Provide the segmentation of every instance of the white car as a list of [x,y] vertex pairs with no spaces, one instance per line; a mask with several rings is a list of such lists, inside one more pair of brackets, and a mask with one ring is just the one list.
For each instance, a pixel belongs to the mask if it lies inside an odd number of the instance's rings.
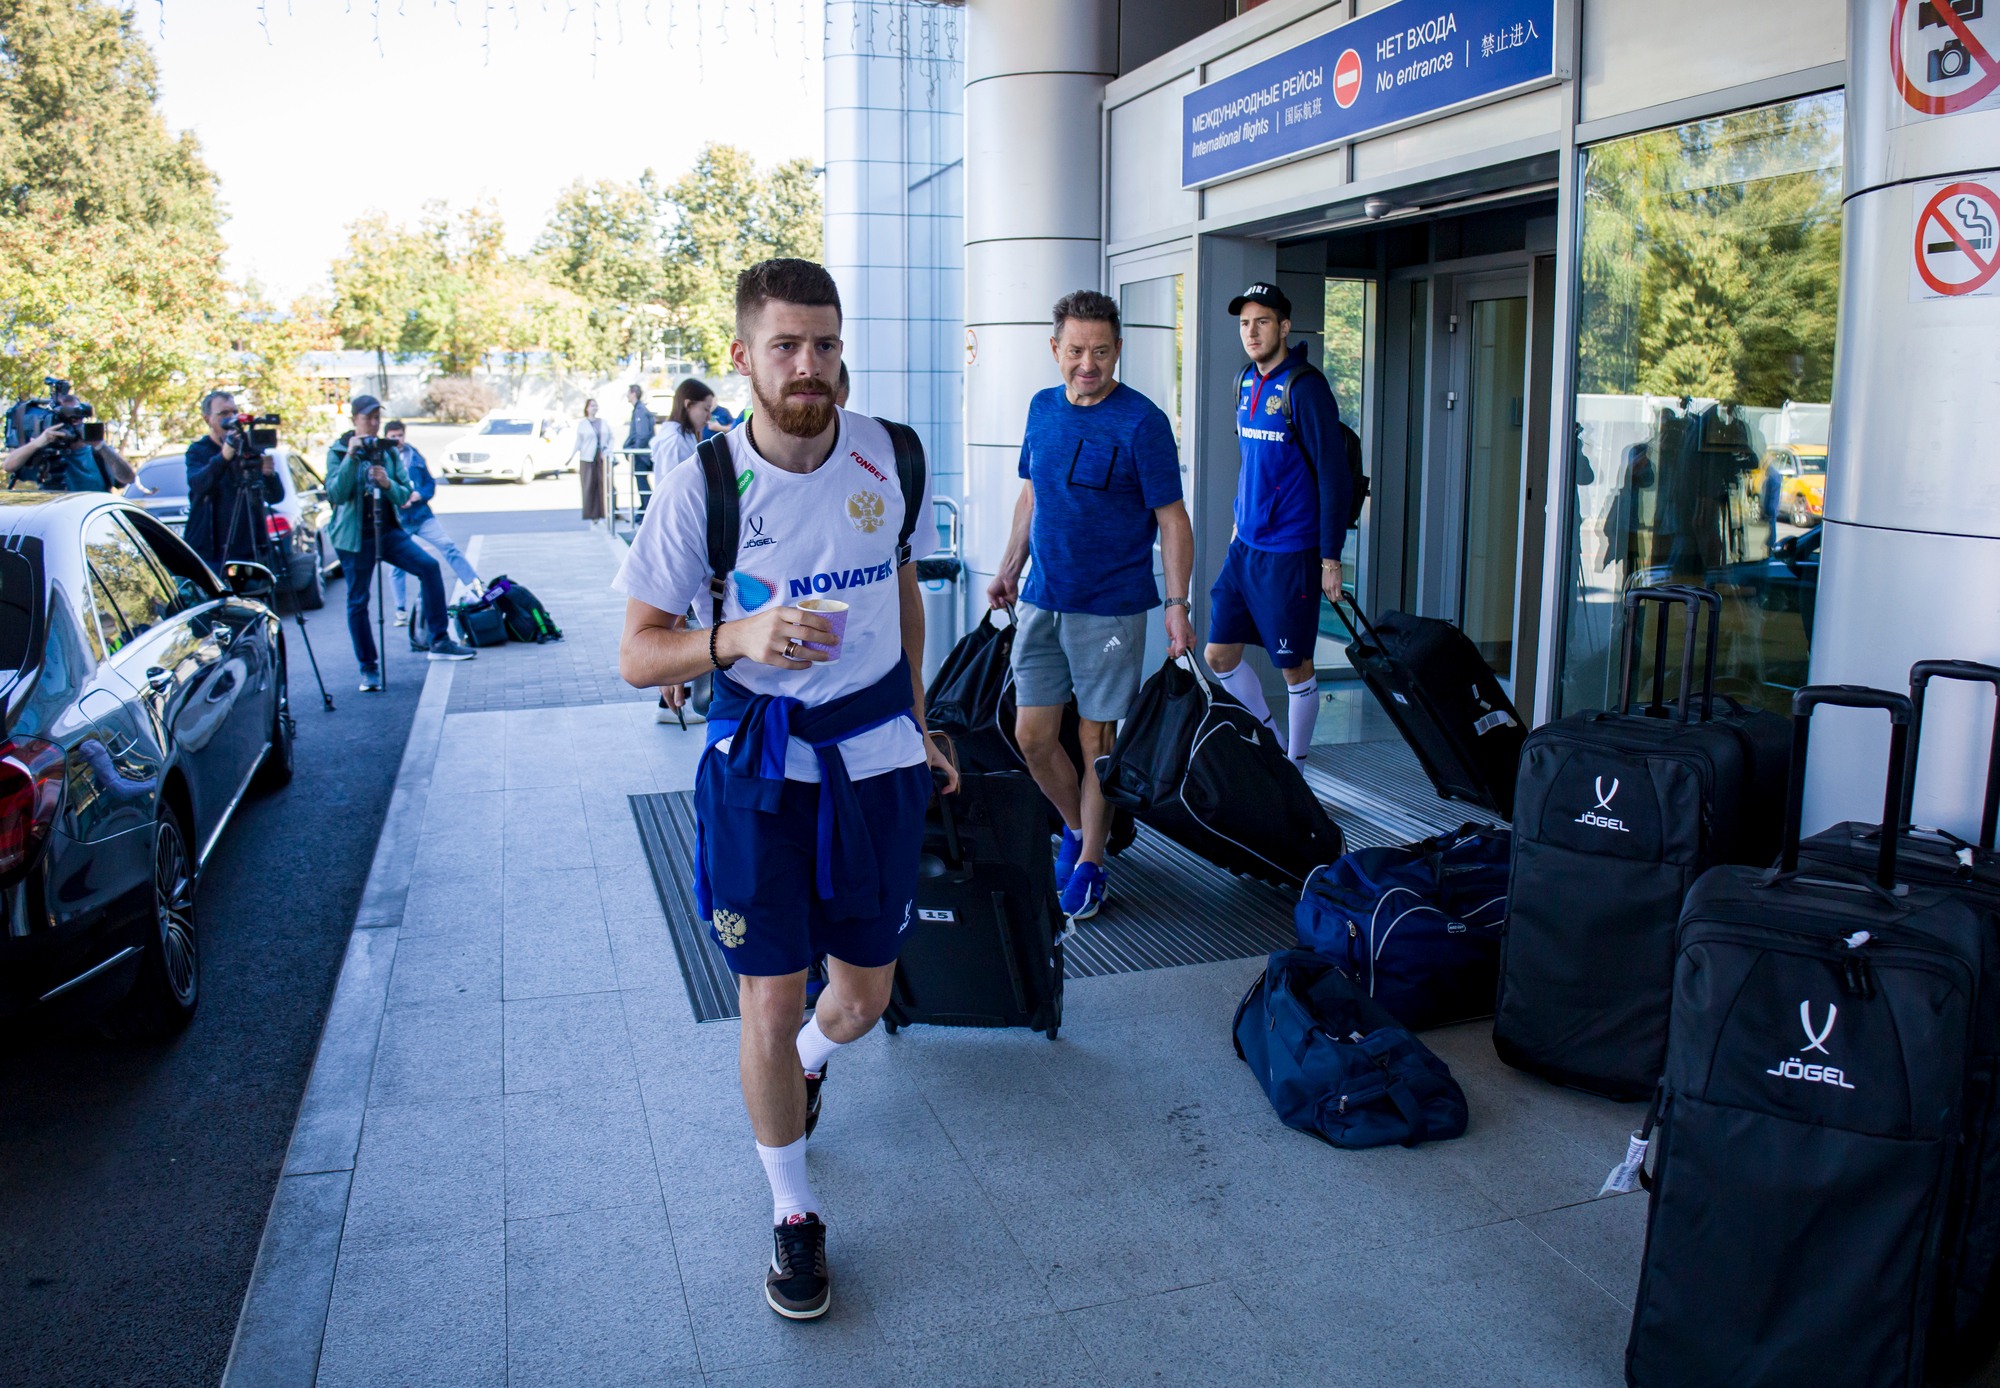
[[497,411],[483,418],[471,432],[458,437],[446,448],[436,472],[443,481],[457,483],[469,478],[508,479],[522,484],[546,473],[566,471],[573,446],[569,422],[550,413]]
[[[292,588],[303,608],[318,609],[324,605],[326,581],[340,574],[340,560],[322,531],[330,524],[332,508],[326,498],[323,481],[313,467],[294,449],[281,445],[272,451],[280,464],[275,471],[283,486],[284,498],[268,504],[267,531],[282,556]],[[184,452],[173,452],[137,464],[135,481],[124,488],[122,494],[179,534],[185,529],[190,503]]]

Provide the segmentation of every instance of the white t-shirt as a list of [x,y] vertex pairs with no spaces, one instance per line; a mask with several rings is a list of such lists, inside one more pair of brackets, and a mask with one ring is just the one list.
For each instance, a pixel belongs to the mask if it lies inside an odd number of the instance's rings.
[[656,433],[650,451],[654,474],[664,473],[694,456],[700,441],[693,433],[667,421]]
[[[833,454],[810,474],[796,474],[774,466],[756,455],[744,424],[726,434],[740,478],[747,470],[750,480],[742,490],[738,564],[725,599],[725,622],[811,596],[834,597],[850,606],[839,660],[795,672],[740,659],[728,673],[751,693],[790,696],[812,707],[879,682],[901,658],[900,602],[895,556],[904,507],[888,432],[871,418],[842,410]],[[711,612],[703,469],[678,466],[657,479],[652,503],[612,586],[668,614],[683,614],[692,603],[703,626]],[[925,762],[922,740],[911,720],[900,718],[841,744],[848,775],[854,780]],[[811,746],[794,737],[786,750],[786,778],[816,783],[821,777]],[[911,558],[925,557],[937,545],[927,473],[920,518],[911,535]]]

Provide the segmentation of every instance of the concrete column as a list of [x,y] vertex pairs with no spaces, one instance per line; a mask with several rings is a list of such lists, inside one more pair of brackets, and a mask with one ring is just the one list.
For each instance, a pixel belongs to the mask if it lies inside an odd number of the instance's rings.
[[1017,465],[1029,397],[1059,380],[1048,346],[1051,307],[1065,292],[1102,286],[1101,203],[1101,101],[1103,86],[1115,74],[1117,17],[1115,0],[969,0],[965,96],[966,472],[963,490],[969,601],[977,606],[1004,550],[1018,489]]
[[[1984,70],[1976,63],[1957,80],[1927,81],[1927,53],[1953,39],[1941,23],[1923,27],[1924,6],[1887,0],[1850,0],[1846,110],[1846,198],[1839,331],[1823,549],[1811,664],[1812,680],[1903,689],[1911,663],[1921,658],[2000,659],[2000,367],[2000,294],[1938,295],[1916,271],[1921,256],[1948,281],[1970,279],[1975,269],[1962,251],[1928,252],[1950,235],[1922,209],[1948,182],[1969,180],[2000,191],[2000,98],[1990,96],[1952,113],[1953,95],[1976,88]],[[1969,837],[1976,831],[1993,696],[1975,687],[1934,683],[1927,702],[1916,820]],[[1806,805],[1807,831],[1833,820],[1878,816],[1887,733],[1881,719],[1833,709],[1816,721]],[[1973,25],[1989,49],[2000,35],[1993,5]],[[1990,217],[1993,209],[1974,196],[1969,210]]]

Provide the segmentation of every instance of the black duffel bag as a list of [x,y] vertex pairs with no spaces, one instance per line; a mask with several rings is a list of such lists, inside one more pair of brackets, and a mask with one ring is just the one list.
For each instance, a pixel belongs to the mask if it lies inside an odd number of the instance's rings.
[[[926,727],[951,738],[961,770],[978,774],[1028,771],[1015,732],[1017,711],[1011,656],[1017,625],[1011,617],[1005,626],[995,624],[993,609],[947,653],[926,693]],[[1084,766],[1078,712],[1073,698],[1065,706],[1060,738],[1081,778]],[[1119,853],[1133,841],[1137,825],[1129,811],[1114,810],[1107,847],[1112,854]],[[1062,826],[1052,806],[1049,811],[1051,834]]]
[[1344,851],[1343,836],[1268,727],[1184,658],[1168,662],[1147,681],[1110,755],[1098,765],[1106,799],[1204,858],[1234,872],[1286,886],[1300,886],[1313,869],[1335,861]]

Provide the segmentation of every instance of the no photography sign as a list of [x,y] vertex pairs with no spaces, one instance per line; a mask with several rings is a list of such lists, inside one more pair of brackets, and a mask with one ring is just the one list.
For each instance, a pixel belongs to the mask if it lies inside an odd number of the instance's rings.
[[2000,295],[2000,187],[2000,175],[1987,175],[1979,178],[1944,180],[1917,186],[1913,191],[1915,224],[1910,294],[1912,301]]
[[1889,36],[1892,74],[1906,107],[1921,116],[1943,116],[2000,106],[2000,0],[1897,0]]

